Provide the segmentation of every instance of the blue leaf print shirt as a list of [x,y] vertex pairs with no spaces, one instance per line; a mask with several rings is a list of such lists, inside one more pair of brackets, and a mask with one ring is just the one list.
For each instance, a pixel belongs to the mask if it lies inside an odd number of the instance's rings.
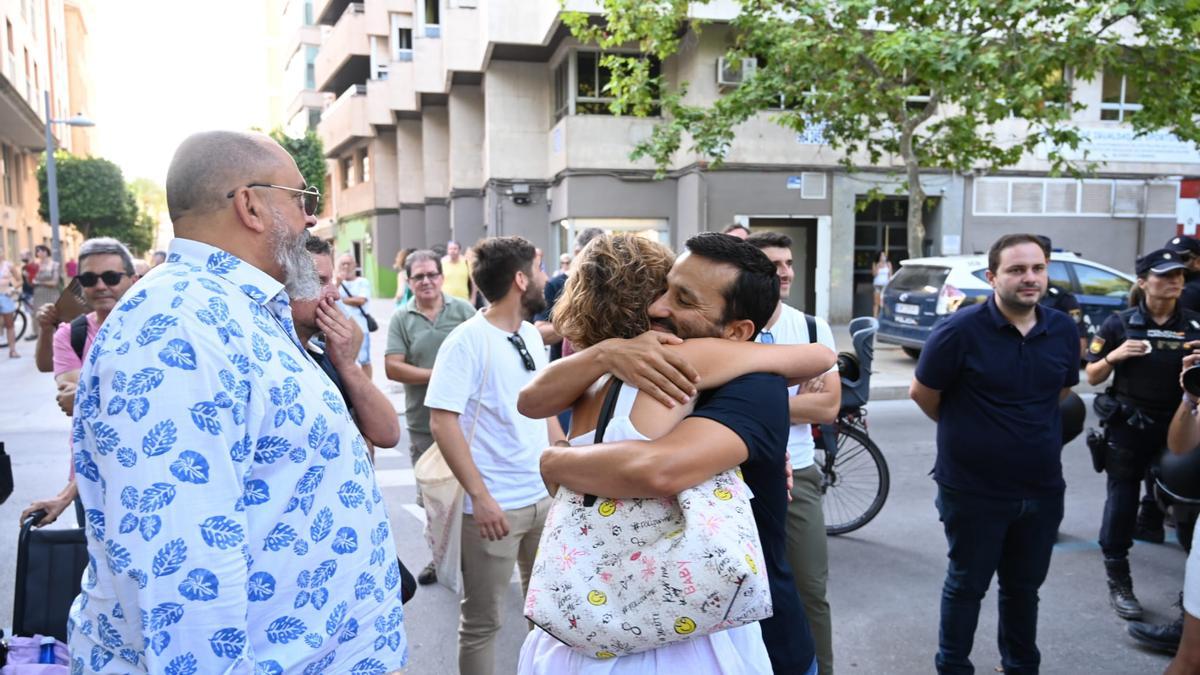
[[337,390],[298,344],[282,284],[228,252],[194,241],[175,239],[168,260],[136,285],[103,325],[81,373],[73,431],[78,488],[85,508],[89,560],[82,591],[71,609],[69,636],[73,672],[226,673],[385,673],[402,667],[407,659],[397,557],[385,509],[364,444]]

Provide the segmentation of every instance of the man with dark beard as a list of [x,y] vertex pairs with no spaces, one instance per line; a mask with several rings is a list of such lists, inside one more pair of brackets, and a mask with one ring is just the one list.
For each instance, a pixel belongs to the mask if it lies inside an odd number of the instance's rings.
[[987,279],[995,291],[989,301],[960,310],[934,329],[922,352],[909,395],[937,426],[937,454],[933,475],[938,487],[936,504],[948,544],[949,563],[942,593],[939,647],[935,660],[938,673],[972,673],[970,657],[981,603],[994,575],[998,576],[999,612],[998,643],[1005,673],[1037,673],[1041,662],[1036,640],[1039,589],[1046,576],[1063,511],[1065,486],[1061,464],[1062,436],[1059,402],[1078,381],[1079,336],[1068,315],[1039,306],[1049,282],[1047,267],[1051,252],[1035,234],[1006,234],[989,249]]
[[548,362],[539,332],[528,320],[544,307],[545,274],[534,265],[535,248],[520,236],[482,240],[474,249],[473,279],[491,306],[451,330],[437,353],[425,399],[433,437],[466,494],[462,514],[461,553],[463,595],[459,633],[459,671],[464,675],[490,675],[495,669],[494,642],[501,623],[500,609],[515,564],[519,565],[524,593],[550,502],[539,468],[540,454],[547,445],[566,439],[556,419],[533,420],[518,413],[517,402],[521,388]]
[[319,194],[307,185],[289,154],[266,135],[207,131],[185,139],[172,160],[166,182],[167,205],[176,235],[165,261],[125,296],[98,332],[81,372],[75,404],[74,459],[79,494],[85,509],[90,565],[71,611],[68,630],[73,672],[387,672],[403,667],[407,658],[399,567],[386,511],[362,440],[339,393],[306,353],[294,329],[287,287],[303,295],[316,285],[313,263],[305,247]]

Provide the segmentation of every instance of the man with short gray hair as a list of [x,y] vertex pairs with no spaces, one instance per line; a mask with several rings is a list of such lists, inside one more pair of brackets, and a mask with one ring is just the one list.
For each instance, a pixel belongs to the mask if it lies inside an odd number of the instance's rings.
[[[71,323],[62,323],[55,303],[47,303],[37,309],[36,316],[40,329],[35,350],[35,362],[40,372],[56,372],[56,378],[62,372],[79,370],[83,356],[105,319],[125,292],[139,277],[135,270],[133,258],[126,246],[116,239],[108,237],[98,237],[87,240],[81,245],[78,256],[79,268],[77,277],[82,295],[94,311],[78,317],[64,317]],[[76,343],[79,335],[85,336],[85,341],[77,343],[80,348],[75,355],[76,366],[70,367],[56,365],[70,362],[68,347],[74,344],[67,339],[74,331]],[[73,382],[68,393],[74,394]]]
[[[433,443],[430,427],[430,413],[425,404],[425,395],[437,354],[444,340],[453,329],[474,315],[477,311],[470,303],[443,291],[442,260],[431,250],[419,250],[410,254],[405,262],[405,270],[413,297],[393,314],[388,329],[388,340],[385,355],[385,369],[387,377],[404,385],[406,426],[409,434],[411,459],[413,466]],[[431,563],[418,574],[418,581],[424,585],[436,582],[435,566]],[[416,500],[421,504],[419,492]]]

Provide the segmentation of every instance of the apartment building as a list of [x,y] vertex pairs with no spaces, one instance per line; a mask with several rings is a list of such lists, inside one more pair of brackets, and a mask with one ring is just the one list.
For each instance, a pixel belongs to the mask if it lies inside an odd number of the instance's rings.
[[[678,248],[691,235],[737,222],[792,234],[797,274],[789,302],[838,322],[870,310],[870,261],[885,247],[895,260],[905,257],[907,202],[899,195],[862,210],[856,206],[873,187],[893,194],[902,186],[891,166],[866,166],[847,172],[818,132],[798,135],[772,122],[768,111],[742,125],[722,168],[713,170],[701,155],[679,151],[665,179],[655,180],[650,162],[628,159],[634,143],[648,135],[657,120],[610,116],[603,90],[607,76],[595,48],[577,43],[561,23],[559,0],[311,0],[312,20],[322,28],[309,83],[332,98],[317,124],[330,161],[331,225],[339,249],[354,252],[379,295],[395,287],[390,265],[397,249],[436,245],[452,238],[469,244],[482,236],[521,234],[545,249],[550,260],[569,249],[575,232],[586,227],[637,232]],[[1060,245],[1119,268],[1131,268],[1135,253],[1156,247],[1175,232],[1181,179],[1200,174],[1200,151],[1169,136],[1135,140],[1123,118],[1138,106],[1137,93],[1118,78],[1076,83],[1075,98],[1087,105],[1078,115],[1091,158],[1105,160],[1096,176],[1083,181],[1051,178],[1044,153],[1026,157],[1019,165],[991,176],[933,173],[922,179],[928,195],[926,252],[944,254],[984,250],[999,233],[1023,229],[1044,233]],[[684,38],[681,52],[659,66],[669,80],[690,83],[688,97],[695,102],[713,101],[734,83],[721,67],[734,2],[716,2],[694,9],[698,17],[715,22]],[[290,110],[311,123],[317,99],[298,96]],[[568,1],[569,8],[595,12],[596,2]]]
[[[37,165],[45,148],[45,122],[48,117],[63,118],[85,109],[84,104],[89,100],[86,88],[86,46],[80,42],[86,34],[86,22],[91,4],[85,0],[0,0],[0,162],[0,232],[4,245],[4,256],[15,261],[20,251],[51,242],[50,226],[38,217]],[[57,145],[70,151],[88,151],[90,144],[87,134],[63,133],[64,127],[58,127]],[[81,239],[72,227],[63,227],[61,233],[64,261],[75,257]],[[50,109],[46,109],[44,91],[49,93]]]

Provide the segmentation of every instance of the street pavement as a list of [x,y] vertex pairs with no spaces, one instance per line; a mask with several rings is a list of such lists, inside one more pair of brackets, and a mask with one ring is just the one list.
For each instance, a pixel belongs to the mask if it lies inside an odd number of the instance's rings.
[[[870,433],[888,458],[892,488],[882,513],[860,531],[830,539],[829,598],[833,613],[836,668],[841,673],[931,673],[936,649],[940,591],[945,569],[945,542],[933,503],[936,487],[928,475],[934,461],[934,427],[908,400],[878,400],[869,406]],[[1042,673],[1155,673],[1166,667],[1167,657],[1138,649],[1126,635],[1124,623],[1109,610],[1100,552],[1095,541],[1104,500],[1104,479],[1092,469],[1082,437],[1064,449],[1063,460],[1068,486],[1065,516],[1048,579],[1041,592],[1039,643],[1043,656]],[[15,360],[0,357],[0,438],[13,458],[16,485],[13,497],[0,507],[0,627],[9,625],[19,512],[32,499],[53,495],[65,483],[68,470],[68,421],[54,403],[52,377],[34,371],[31,343],[23,343],[25,356]],[[440,675],[456,672],[457,597],[437,585],[421,588],[404,610],[410,649],[409,675]],[[416,574],[429,559],[423,536],[423,515],[413,504],[415,493],[405,437],[397,449],[380,449],[377,454],[377,478],[389,507],[397,548],[406,566]],[[1135,587],[1152,620],[1169,620],[1175,611],[1171,606],[1181,587],[1185,556],[1176,544],[1137,544],[1131,554]],[[506,620],[499,635],[497,673],[513,673],[525,629],[519,587],[514,578],[505,603]],[[979,673],[991,672],[1001,664],[996,646],[996,597],[994,584],[983,604],[973,658]],[[906,386],[913,363],[897,349],[880,348],[886,376],[876,378],[892,387]],[[402,389],[383,378],[384,329],[371,336],[376,382],[402,411]],[[370,309],[386,329],[392,303],[374,300]],[[55,526],[73,526],[70,511]]]

